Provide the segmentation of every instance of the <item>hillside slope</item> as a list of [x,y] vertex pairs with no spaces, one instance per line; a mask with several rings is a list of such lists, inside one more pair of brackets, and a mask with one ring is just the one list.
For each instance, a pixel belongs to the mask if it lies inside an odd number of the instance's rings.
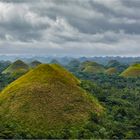
[[125,71],[120,74],[120,76],[126,77],[127,78],[131,77],[132,78],[140,77],[140,64],[135,64],[133,65],[128,67]]
[[81,82],[70,73],[63,68],[58,65],[54,64],[41,64],[36,68],[27,73],[23,76],[18,79],[5,88],[0,95],[0,115],[2,123],[7,122],[9,123],[14,122],[15,129],[14,131],[22,130],[26,135],[32,135],[31,138],[41,138],[40,137],[46,138],[51,135],[51,137],[55,138],[62,137],[63,131],[67,130],[76,135],[79,130],[88,120],[92,112],[99,114],[102,112],[103,108],[99,104],[97,100],[92,97],[77,85]]
[[91,73],[103,73],[105,70],[103,66],[95,62],[89,61],[85,61],[87,62],[83,62],[80,67],[82,68],[80,69],[84,72]]
[[116,68],[112,67],[110,68],[108,68],[105,72],[106,74],[111,75],[116,74],[118,72]]
[[29,70],[29,66],[27,64],[20,60],[18,60],[13,63],[6,69],[1,73],[6,74],[11,74],[13,76],[21,75],[25,73]]

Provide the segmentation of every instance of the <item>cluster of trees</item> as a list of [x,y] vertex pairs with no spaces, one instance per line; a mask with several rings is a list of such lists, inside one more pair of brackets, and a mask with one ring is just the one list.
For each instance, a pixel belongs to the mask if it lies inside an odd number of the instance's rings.
[[0,73],[10,65],[10,61],[0,61]]
[[10,76],[9,74],[0,74],[0,91],[10,83],[15,80],[15,78]]
[[140,138],[140,85],[140,78],[127,78],[129,79],[122,78],[116,75],[108,76],[110,75],[100,74],[96,74],[88,75],[90,74],[80,73],[81,74],[76,73],[76,75],[82,79],[86,79],[82,81],[81,86],[91,94],[97,98],[104,107],[105,109],[105,113],[103,117],[101,118],[97,117],[96,124],[95,123],[95,119],[93,115],[93,117],[87,126],[86,130],[84,131],[88,132],[84,138],[102,138],[129,139]]
[[108,75],[103,73],[99,73],[95,74],[82,72],[74,72],[75,75],[79,78],[85,80],[89,80],[99,85],[99,86],[101,85],[106,86],[104,85],[108,86],[115,87],[119,89],[123,89],[126,88],[133,89],[133,90],[138,87],[140,86],[140,77],[136,78],[126,78],[113,74],[115,75]]

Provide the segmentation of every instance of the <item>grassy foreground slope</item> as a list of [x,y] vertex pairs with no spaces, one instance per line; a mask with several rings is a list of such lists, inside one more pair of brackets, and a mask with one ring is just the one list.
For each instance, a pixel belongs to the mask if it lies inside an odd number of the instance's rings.
[[126,77],[127,78],[132,77],[130,78],[135,78],[140,77],[140,64],[135,64],[129,67],[123,72],[122,72],[120,76]]
[[0,97],[0,114],[1,122],[7,124],[12,122],[12,127],[14,124],[14,132],[19,134],[18,131],[21,130],[27,135],[24,138],[29,136],[29,133],[31,138],[40,137],[46,138],[50,136],[54,138],[62,138],[64,131],[70,131],[75,139],[77,133],[83,125],[87,123],[91,113],[95,113],[100,114],[103,109],[96,99],[95,99],[88,94],[82,89],[77,85],[81,82],[70,73],[60,66],[55,64],[41,64],[36,68],[30,71],[12,83],[1,92]]

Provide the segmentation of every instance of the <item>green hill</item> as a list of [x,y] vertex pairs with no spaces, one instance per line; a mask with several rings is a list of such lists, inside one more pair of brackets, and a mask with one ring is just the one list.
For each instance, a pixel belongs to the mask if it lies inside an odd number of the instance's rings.
[[131,77],[129,78],[135,78],[140,77],[140,64],[135,64],[131,66],[130,66],[124,71],[119,75],[127,78]]
[[108,68],[112,67],[116,67],[120,66],[120,63],[116,60],[110,60],[107,65]]
[[31,68],[34,68],[41,64],[42,63],[36,60],[30,63],[30,65]]
[[41,64],[36,68],[31,70],[27,73],[12,83],[1,92],[0,97],[0,121],[7,126],[14,126],[14,131],[12,127],[11,131],[15,133],[15,135],[18,133],[24,136],[24,138],[63,138],[66,133],[70,132],[73,136],[75,138],[79,130],[87,123],[91,113],[95,113],[100,114],[103,109],[96,99],[95,99],[78,86],[80,81],[70,73],[60,66],[55,64]]
[[73,72],[79,71],[80,61],[76,59],[71,60],[65,67],[70,71]]
[[53,58],[50,62],[50,64],[60,64],[58,60],[54,59]]
[[10,61],[0,61],[0,73],[1,73],[12,63]]
[[6,74],[11,74],[11,76],[15,76],[16,77],[20,75],[22,75],[28,71],[29,70],[29,66],[22,61],[20,60],[18,60],[13,63],[6,69],[1,73]]
[[83,62],[80,67],[82,68],[80,69],[84,72],[91,73],[103,73],[105,70],[103,66],[95,62],[89,61],[85,61],[87,62]]
[[[123,63],[118,62],[117,60],[110,60],[106,66],[106,68],[108,68],[108,69],[110,72],[109,73],[110,73],[111,71],[113,72],[114,71],[114,72],[117,71],[117,73],[121,74],[125,70],[128,68],[128,65],[127,64],[123,64]],[[112,68],[114,68],[114,70]],[[111,68],[111,69],[110,69]],[[112,70],[111,69],[112,69]],[[115,70],[116,69],[116,70]]]
[[74,59],[72,60],[68,63],[69,68],[70,67],[79,67],[80,65],[80,61],[76,59]]
[[105,72],[106,74],[111,75],[116,74],[118,72],[116,68],[110,67],[112,68],[108,68]]

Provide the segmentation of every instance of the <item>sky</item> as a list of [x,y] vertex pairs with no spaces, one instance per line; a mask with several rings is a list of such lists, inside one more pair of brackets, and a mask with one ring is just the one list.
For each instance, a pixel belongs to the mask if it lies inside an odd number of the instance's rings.
[[34,54],[39,55],[43,54],[47,55],[66,56],[131,56],[140,56],[140,0],[0,0],[0,54]]

